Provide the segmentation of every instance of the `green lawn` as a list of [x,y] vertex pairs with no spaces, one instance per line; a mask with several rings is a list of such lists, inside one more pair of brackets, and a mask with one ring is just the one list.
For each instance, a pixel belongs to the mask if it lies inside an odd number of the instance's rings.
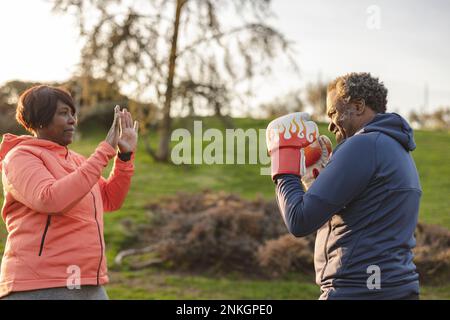
[[[178,192],[197,192],[204,189],[221,190],[237,193],[246,198],[252,199],[259,196],[269,199],[274,197],[273,185],[269,177],[260,175],[260,165],[193,165],[179,166],[156,163],[145,153],[143,143],[140,143],[136,159],[136,172],[129,195],[122,209],[105,217],[105,235],[109,264],[114,270],[113,259],[117,252],[123,248],[126,237],[121,221],[126,218],[138,222],[144,222],[148,219],[142,206],[164,195],[172,195]],[[281,280],[258,280],[232,276],[221,278],[193,275],[179,275],[150,269],[141,272],[115,271],[111,273],[112,283],[107,287],[110,297],[114,299],[249,299],[316,299],[320,292],[312,279],[291,277]],[[437,224],[450,229],[450,154],[450,134],[446,132],[436,132],[418,131],[415,136],[418,148],[413,153],[420,176],[423,192],[420,213],[420,220],[427,223]],[[96,132],[84,135],[82,139],[72,144],[72,149],[85,155],[89,155],[106,134]],[[450,299],[450,285],[439,287],[422,287],[422,297],[433,299]],[[235,126],[242,129],[255,128],[266,128],[267,120],[235,119]],[[222,126],[216,119],[207,119],[203,129]],[[0,229],[0,252],[2,252],[6,236],[3,223]],[[326,125],[320,125],[320,132],[327,134]],[[151,144],[156,145],[156,137],[152,133]],[[252,144],[250,148],[255,149],[258,145]],[[104,171],[106,177],[110,171]]]
[[[300,275],[289,275],[282,279],[273,280],[247,279],[242,276],[212,277],[197,275],[183,275],[164,272],[150,269],[132,272],[110,272],[111,283],[107,287],[108,294],[111,299],[200,299],[204,300],[211,299],[270,299],[277,300],[302,299],[315,300],[321,295],[318,287],[313,281],[313,276],[308,277]],[[421,299],[427,300],[429,299],[450,300],[450,284],[435,287],[427,286],[421,286]]]
[[150,269],[133,272],[110,272],[111,282],[108,286],[108,293],[111,299],[225,299],[316,299],[320,295],[320,291],[316,285],[312,282],[312,275],[310,278],[295,276],[289,276],[282,280],[272,280],[248,279],[241,275],[233,275],[225,277],[218,277],[168,273]]

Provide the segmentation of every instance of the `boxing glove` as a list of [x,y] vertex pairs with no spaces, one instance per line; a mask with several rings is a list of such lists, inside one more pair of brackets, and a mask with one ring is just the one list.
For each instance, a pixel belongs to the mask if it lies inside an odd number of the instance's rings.
[[[327,164],[332,151],[332,144],[329,138],[322,134],[319,138],[310,145],[304,149],[305,151],[302,156],[305,157],[305,160],[301,161],[306,163],[309,155],[309,159],[316,159],[314,162],[309,165],[306,165],[306,169],[302,170],[301,180],[305,190],[308,190],[309,188],[320,173],[320,172]],[[306,152],[306,148],[311,149]],[[320,156],[317,158],[317,154]]]
[[[310,165],[315,162],[311,160],[315,157],[320,158],[320,154],[316,155],[318,148],[304,149],[316,141],[319,133],[317,125],[312,121],[307,113],[303,112],[296,112],[278,118],[269,123],[266,132],[266,141],[269,154],[271,158],[271,175],[273,180],[278,174],[294,174],[299,176],[304,172],[308,163]],[[308,150],[308,157],[305,157],[305,150]]]

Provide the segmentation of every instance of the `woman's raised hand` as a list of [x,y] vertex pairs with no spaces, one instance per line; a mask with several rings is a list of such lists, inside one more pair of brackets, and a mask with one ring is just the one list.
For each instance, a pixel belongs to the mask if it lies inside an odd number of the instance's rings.
[[137,121],[133,121],[130,111],[129,113],[125,107],[120,113],[120,135],[118,140],[118,144],[120,153],[134,152],[136,148],[137,144],[138,134],[138,130],[139,126]]
[[120,134],[121,113],[120,108],[117,104],[114,110],[114,118],[113,123],[106,137],[105,141],[108,143],[115,149],[117,148]]

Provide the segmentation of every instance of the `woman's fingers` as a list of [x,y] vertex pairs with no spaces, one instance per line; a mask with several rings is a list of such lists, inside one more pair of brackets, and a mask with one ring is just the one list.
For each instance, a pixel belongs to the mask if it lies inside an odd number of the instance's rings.
[[111,127],[107,135],[105,140],[114,148],[118,147],[117,146],[119,136],[120,128],[120,108],[121,107],[117,106],[114,109],[114,119]]
[[121,106],[116,106],[116,114],[115,112],[116,120],[116,125],[115,129],[117,134],[119,135],[120,134],[121,124],[120,107]]
[[129,123],[127,115],[128,112],[127,111],[125,107],[121,112],[121,116],[123,120],[123,128],[130,128]]
[[120,111],[120,107],[116,105],[116,107],[114,109],[114,115],[113,122],[111,126],[110,131],[115,131],[117,126],[117,120],[118,112],[118,108]]
[[121,113],[124,119],[124,122],[122,123],[124,128],[133,128],[134,126],[132,117],[130,112],[125,108],[121,111]]
[[130,112],[128,112],[128,119],[130,127],[131,128],[133,128],[134,125],[132,117]]
[[123,111],[121,112],[119,112],[120,120],[120,125],[122,132],[126,127],[127,129],[127,125],[126,120],[124,116]]
[[118,119],[119,121],[120,113],[119,115],[120,111],[120,106],[118,105],[116,105],[114,111],[115,111],[114,116],[115,122],[116,120],[116,126],[117,124]]
[[131,113],[127,111],[129,110],[125,109],[124,109],[125,111],[125,115],[127,123],[128,128],[132,128],[133,126],[132,118],[131,117]]
[[116,105],[115,112],[115,122],[116,120],[116,116],[118,116],[117,120],[118,124],[120,121],[120,127],[122,130],[126,128],[133,129],[134,129],[136,133],[138,133],[139,127],[138,121],[133,121],[130,111],[129,113],[126,108],[122,108],[124,109],[120,111],[120,107]]

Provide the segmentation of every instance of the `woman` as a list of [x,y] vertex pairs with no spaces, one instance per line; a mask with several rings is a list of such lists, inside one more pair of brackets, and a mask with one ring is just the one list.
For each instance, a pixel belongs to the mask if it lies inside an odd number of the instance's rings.
[[[103,230],[103,212],[118,210],[124,202],[134,170],[133,160],[137,142],[137,122],[133,123],[130,113],[115,106],[114,121],[104,141],[99,144],[93,154],[87,159],[67,148],[72,143],[76,125],[76,111],[72,97],[63,89],[43,85],[30,88],[21,95],[16,112],[16,119],[34,136],[5,134],[0,147],[0,167],[5,198],[2,213],[8,234],[0,272],[0,296],[4,299],[109,299],[103,287],[108,281]],[[115,156],[114,169],[107,180],[101,176],[102,171]]]

